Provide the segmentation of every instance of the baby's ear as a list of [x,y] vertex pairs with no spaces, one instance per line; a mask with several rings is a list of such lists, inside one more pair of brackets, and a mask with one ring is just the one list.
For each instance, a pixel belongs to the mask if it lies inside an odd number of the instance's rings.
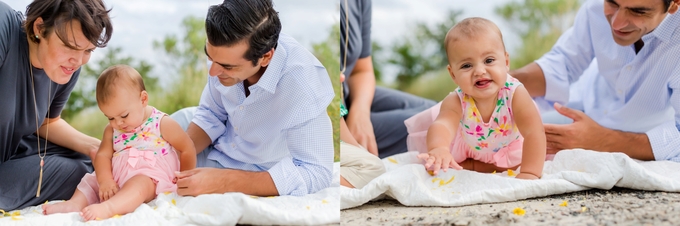
[[447,65],[447,69],[452,79],[455,80],[455,76],[452,70],[452,67],[449,65],[451,64]]
[[505,51],[506,65],[508,68],[509,71],[509,64],[510,58],[508,53],[506,52]]
[[141,96],[140,94],[142,103],[145,107],[148,103],[148,93],[145,91],[141,91]]

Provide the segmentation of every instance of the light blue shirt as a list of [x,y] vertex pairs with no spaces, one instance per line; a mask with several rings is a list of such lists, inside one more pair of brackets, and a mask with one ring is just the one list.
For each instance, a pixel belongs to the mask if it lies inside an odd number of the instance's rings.
[[604,0],[589,0],[581,7],[575,18],[574,25],[561,36],[551,51],[535,62],[543,69],[546,80],[546,100],[565,104],[569,99],[569,86],[577,80],[595,58],[597,70],[594,75],[588,77],[581,96],[584,112],[602,126],[612,129],[630,132],[644,133],[648,136],[656,160],[669,160],[680,162],[680,62],[678,58],[680,51],[680,14],[669,14],[656,29],[642,37],[645,46],[636,54],[633,46],[619,46],[613,39],[610,26],[603,13]]
[[246,98],[243,83],[227,87],[223,86],[216,77],[210,76],[202,94],[199,106],[192,121],[205,131],[212,141],[213,146],[208,158],[216,161],[226,168],[254,171],[268,171],[272,178],[280,195],[303,195],[313,193],[330,186],[332,179],[332,168],[334,153],[332,126],[326,110],[334,96],[332,84],[325,68],[310,52],[289,36],[281,34],[272,60],[265,72],[256,84],[249,86],[250,95]]

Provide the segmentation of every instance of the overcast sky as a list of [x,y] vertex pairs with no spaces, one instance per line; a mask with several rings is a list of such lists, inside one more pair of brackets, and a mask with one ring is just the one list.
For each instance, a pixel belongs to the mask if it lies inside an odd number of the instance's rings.
[[[217,0],[105,0],[107,6],[113,8],[111,14],[114,26],[114,34],[108,45],[114,47],[122,47],[125,55],[130,55],[137,59],[143,59],[155,65],[154,75],[160,73],[163,59],[156,56],[161,53],[153,49],[151,44],[155,40],[162,40],[166,34],[179,34],[181,20],[189,14],[203,18],[207,12],[208,6],[222,2]],[[519,44],[517,36],[512,33],[500,18],[494,14],[494,7],[504,4],[511,0],[427,0],[423,1],[403,0],[373,0],[373,21],[372,33],[373,39],[386,46],[400,36],[406,34],[408,28],[412,28],[416,21],[422,21],[432,24],[442,21],[450,9],[460,9],[464,12],[463,17],[478,16],[487,18],[497,23],[504,34],[506,44],[510,51]],[[325,40],[330,32],[332,25],[339,23],[339,0],[274,0],[274,6],[280,15],[284,32],[294,37],[307,48],[311,49],[311,44]],[[24,12],[31,0],[3,0],[16,10]],[[105,51],[99,50],[93,54],[93,60],[99,59]]]

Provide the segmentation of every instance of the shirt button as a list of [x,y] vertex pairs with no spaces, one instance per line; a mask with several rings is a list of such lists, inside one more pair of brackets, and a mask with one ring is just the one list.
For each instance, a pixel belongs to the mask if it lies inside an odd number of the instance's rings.
[[233,143],[230,145],[233,147],[235,147],[235,144]]
[[617,91],[618,94],[622,94],[622,92],[619,88]]
[[238,127],[233,128],[236,130],[238,130]]
[[627,70],[631,70],[631,66],[627,66],[626,69]]
[[242,110],[243,110],[243,106],[240,106],[239,109]]

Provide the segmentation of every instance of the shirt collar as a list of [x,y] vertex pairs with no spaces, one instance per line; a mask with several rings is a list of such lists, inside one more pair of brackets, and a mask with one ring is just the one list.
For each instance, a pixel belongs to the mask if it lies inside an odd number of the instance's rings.
[[281,37],[284,34],[280,34],[274,54],[270,62],[262,76],[254,86],[259,87],[273,94],[275,93],[277,85],[283,74],[283,70],[287,60],[287,56],[286,45],[281,41]]
[[680,27],[680,16],[680,12],[676,12],[675,14],[668,14],[655,30],[650,33],[642,37],[648,36],[651,37],[655,37],[659,39],[663,42],[671,41],[673,36],[677,31]]

